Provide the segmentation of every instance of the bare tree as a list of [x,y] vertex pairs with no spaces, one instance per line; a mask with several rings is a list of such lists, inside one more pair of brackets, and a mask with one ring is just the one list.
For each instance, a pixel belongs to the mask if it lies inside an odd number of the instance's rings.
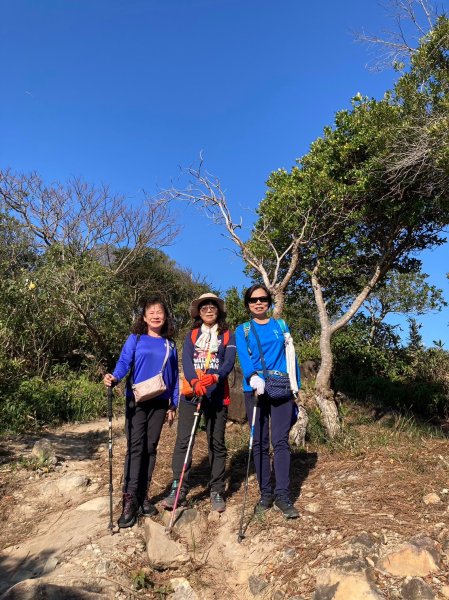
[[419,39],[425,35],[434,25],[439,12],[430,0],[387,0],[383,5],[388,15],[394,24],[394,28],[390,30],[383,30],[379,35],[363,31],[354,33],[356,40],[367,44],[375,49],[375,60],[374,64],[377,69],[400,65],[404,61],[406,62],[416,53]]
[[[264,284],[272,293],[274,300],[273,316],[278,319],[282,314],[284,308],[286,291],[298,267],[301,247],[319,240],[322,235],[318,226],[320,207],[315,206],[313,212],[310,207],[304,209],[298,203],[295,207],[295,214],[289,215],[300,225],[283,246],[277,247],[273,241],[272,230],[273,222],[264,214],[258,215],[258,226],[252,229],[250,241],[244,241],[240,233],[243,229],[243,220],[234,221],[227,200],[226,195],[219,178],[206,171],[203,167],[203,158],[201,154],[198,167],[190,167],[183,172],[190,178],[184,189],[172,187],[164,192],[171,199],[185,201],[200,209],[215,223],[225,228],[228,237],[237,247],[236,252],[253,271],[259,274]],[[351,211],[333,211],[332,219],[327,234],[351,217]],[[265,254],[254,250],[255,243],[265,248]]]
[[[66,254],[79,255],[88,252],[99,254],[100,260],[108,265],[114,274],[125,270],[147,247],[164,246],[172,242],[177,233],[177,228],[169,210],[168,199],[161,196],[154,199],[145,195],[139,206],[133,207],[124,196],[112,194],[107,186],[96,187],[76,178],[70,180],[67,184],[55,183],[48,185],[35,173],[28,175],[17,175],[8,170],[0,172],[0,199],[8,211],[34,236],[36,247],[42,250],[59,244]],[[116,251],[120,247],[128,252],[121,252],[118,260]]]

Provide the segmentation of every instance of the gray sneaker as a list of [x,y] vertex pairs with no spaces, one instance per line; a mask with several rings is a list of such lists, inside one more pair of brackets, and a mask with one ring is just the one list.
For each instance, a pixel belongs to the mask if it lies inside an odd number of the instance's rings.
[[299,513],[291,501],[288,497],[277,497],[274,502],[274,508],[280,511],[286,519],[294,519],[299,517]]
[[[179,481],[178,480],[174,480],[171,487],[170,491],[167,497],[163,499],[161,504],[165,509],[172,510],[174,506],[177,492],[178,485]],[[178,498],[177,508],[179,506],[183,506],[186,502],[187,489],[181,487]]]
[[224,499],[221,493],[219,492],[211,492],[211,497],[210,495],[211,503],[211,509],[212,511],[216,511],[220,513],[224,512],[226,509],[226,504]]
[[273,506],[274,500],[274,496],[269,494],[262,494],[259,500],[254,509],[254,511],[256,515],[260,515],[265,513]]

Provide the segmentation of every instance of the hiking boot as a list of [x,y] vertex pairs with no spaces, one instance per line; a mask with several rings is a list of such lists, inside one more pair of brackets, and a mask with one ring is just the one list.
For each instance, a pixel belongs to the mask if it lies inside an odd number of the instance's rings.
[[274,502],[274,506],[277,510],[281,511],[284,517],[288,519],[293,519],[299,517],[299,513],[291,501],[288,497],[277,497]]
[[254,510],[255,514],[262,514],[269,510],[273,505],[274,497],[273,495],[269,494],[263,494],[256,505]]
[[137,517],[139,509],[139,504],[135,494],[123,493],[123,508],[122,513],[118,521],[119,528],[124,528],[131,527],[135,524]]
[[147,499],[146,497],[141,506],[141,514],[145,517],[150,517],[154,516],[158,514],[158,511],[156,507]]
[[[174,506],[177,492],[178,485],[179,481],[175,479],[172,484],[170,492],[168,496],[162,500],[162,505],[165,509],[172,510]],[[182,487],[179,494],[177,506],[181,506],[185,504],[186,501],[187,489]]]
[[225,511],[226,509],[226,504],[224,499],[221,493],[219,492],[211,492],[210,498],[211,502],[211,510],[214,511],[221,513]]

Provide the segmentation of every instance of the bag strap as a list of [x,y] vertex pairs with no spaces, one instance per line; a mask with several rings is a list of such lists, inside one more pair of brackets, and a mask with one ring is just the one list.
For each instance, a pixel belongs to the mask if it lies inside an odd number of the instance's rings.
[[166,352],[165,356],[160,373],[162,374],[165,368],[169,355],[170,350],[170,346],[168,341],[166,338],[165,342],[166,348]]
[[262,363],[264,378],[267,379],[268,377],[268,372],[267,370],[263,352],[259,337],[257,333],[256,329],[251,319],[250,326],[250,327],[255,337],[258,346],[260,357]]
[[278,319],[276,320],[280,327],[283,334],[287,333],[287,329],[285,321],[282,319]]
[[[133,372],[135,364],[135,356],[138,342],[139,342],[141,335],[142,334],[137,334],[136,337],[136,343],[134,349],[133,359],[131,364],[130,373],[130,382],[132,386],[134,383],[133,376]],[[170,345],[168,340],[166,339],[165,341],[166,351],[163,363],[160,372],[162,374],[165,368],[169,355],[170,349]]]
[[191,332],[191,340],[193,345],[195,345],[197,339],[199,334],[200,328],[193,328]]
[[139,342],[141,335],[142,334],[136,334],[136,341],[134,349],[132,362],[130,368],[129,379],[131,387],[134,383],[133,376],[133,374],[135,363],[135,356],[137,347],[137,343]]
[[253,355],[249,346],[248,338],[250,330],[250,321],[243,323],[244,336],[247,344],[247,348],[249,356]]

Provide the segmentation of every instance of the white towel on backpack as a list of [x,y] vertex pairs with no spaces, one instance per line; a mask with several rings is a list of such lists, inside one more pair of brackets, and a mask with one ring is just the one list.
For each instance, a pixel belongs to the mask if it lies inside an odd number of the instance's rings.
[[289,376],[291,391],[296,395],[299,389],[297,380],[296,371],[296,361],[295,350],[293,341],[292,336],[287,331],[284,335],[286,358],[287,372]]

